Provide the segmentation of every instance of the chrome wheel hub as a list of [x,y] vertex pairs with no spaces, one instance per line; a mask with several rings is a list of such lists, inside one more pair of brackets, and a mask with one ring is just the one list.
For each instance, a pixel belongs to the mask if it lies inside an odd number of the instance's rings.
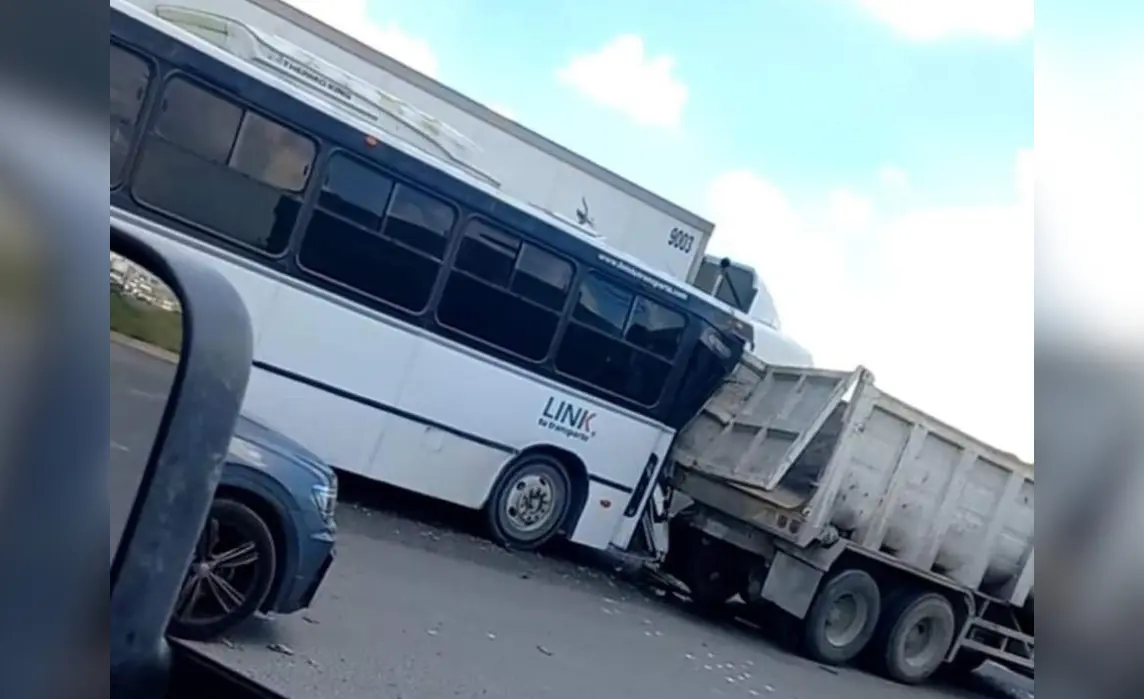
[[508,522],[516,529],[523,532],[530,532],[544,527],[555,510],[555,487],[545,475],[533,474],[521,477],[512,486],[505,501],[504,513]]

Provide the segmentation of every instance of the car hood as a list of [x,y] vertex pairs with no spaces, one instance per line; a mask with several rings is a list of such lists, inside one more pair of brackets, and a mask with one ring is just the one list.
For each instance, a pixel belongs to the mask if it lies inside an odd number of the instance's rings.
[[322,459],[302,445],[253,417],[244,414],[239,417],[235,427],[235,436],[269,452],[309,470],[326,479],[335,478],[334,470]]

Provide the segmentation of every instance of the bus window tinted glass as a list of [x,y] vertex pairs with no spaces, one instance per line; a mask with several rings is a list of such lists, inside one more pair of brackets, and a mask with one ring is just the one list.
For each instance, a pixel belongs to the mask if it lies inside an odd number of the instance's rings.
[[512,291],[549,308],[558,311],[563,310],[573,272],[571,264],[545,251],[531,245],[525,244],[517,260],[516,272],[511,285]]
[[[680,384],[674,393],[670,411],[671,424],[681,424],[686,422],[697,413],[720,385],[736,361],[734,352],[729,356],[722,356],[702,342],[696,342],[688,359]],[[703,332],[713,334],[718,340],[718,333],[708,325]]]
[[[322,196],[314,210],[299,251],[299,262],[308,271],[368,296],[416,313],[426,308],[441,265],[437,258],[443,253],[447,234],[455,215],[449,207],[411,189],[405,189],[377,172],[340,158],[332,160]],[[394,200],[387,217],[378,222],[379,211],[392,192]]]
[[456,268],[469,272],[482,279],[501,287],[508,288],[521,244],[518,239],[491,227],[479,221],[470,221],[465,228],[465,233],[455,263]]
[[[573,270],[569,263],[522,242],[516,237],[479,221],[472,221],[467,224],[463,241],[437,310],[437,317],[441,324],[518,356],[537,362],[547,356],[556,332],[566,290],[554,289],[551,283],[562,283],[565,288]],[[546,278],[540,282],[532,281],[538,273]]]
[[653,302],[642,297],[637,297],[624,337],[634,345],[668,359],[673,358],[679,346],[686,323],[683,315]]
[[132,191],[137,201],[244,247],[275,255],[285,252],[300,208],[297,200],[231,169],[202,159],[157,137],[150,137],[144,142],[138,167],[133,178]]
[[669,363],[633,348],[617,340],[585,327],[572,323],[567,327],[555,359],[556,368],[563,373],[645,406],[657,404],[671,368]]
[[548,355],[559,321],[559,315],[523,300],[505,290],[483,282],[463,272],[455,272],[449,277],[437,309],[437,319],[443,325],[515,355],[534,361],[539,361]]
[[345,158],[335,157],[329,163],[319,201],[319,206],[327,211],[338,215],[370,230],[380,230],[394,185],[394,181]]
[[[296,194],[275,186],[276,164],[270,154],[256,155],[258,149],[252,140],[245,148],[245,167],[241,170],[236,167],[233,151],[243,117],[242,108],[220,96],[206,92],[181,80],[169,82],[163,99],[164,110],[142,144],[138,168],[133,176],[132,193],[139,202],[244,247],[275,255],[283,253],[288,246],[300,207],[300,201]],[[257,117],[248,121],[248,133],[254,134],[261,124],[278,134],[279,143],[305,143],[303,137],[280,126]],[[307,152],[296,150],[285,158],[296,160]]]
[[172,143],[182,146],[200,157],[220,163],[227,162],[242,119],[243,110],[236,105],[182,80],[174,80],[166,87],[159,116],[156,123],[156,131]]
[[230,162],[234,169],[282,190],[299,193],[305,186],[315,154],[315,147],[312,141],[284,127],[253,113],[247,113],[240,129]]
[[110,49],[110,182],[112,186],[119,184],[134,139],[139,115],[151,76],[150,66],[142,59],[112,45]]
[[449,234],[456,217],[454,210],[443,202],[409,187],[398,184],[393,195],[383,232],[389,237],[433,257],[439,260],[443,258]]
[[594,276],[587,276],[580,287],[578,301],[573,316],[577,321],[622,338],[627,319],[635,295]]

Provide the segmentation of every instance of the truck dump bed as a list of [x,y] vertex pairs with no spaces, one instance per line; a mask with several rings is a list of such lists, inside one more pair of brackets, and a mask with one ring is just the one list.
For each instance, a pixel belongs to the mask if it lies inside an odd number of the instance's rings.
[[677,439],[675,486],[685,495],[732,518],[760,528],[802,547],[839,538],[898,565],[942,578],[1018,607],[1031,597],[1033,582],[1033,466],[983,443],[877,388],[867,369],[842,372],[765,365],[753,357],[745,357],[733,375]]

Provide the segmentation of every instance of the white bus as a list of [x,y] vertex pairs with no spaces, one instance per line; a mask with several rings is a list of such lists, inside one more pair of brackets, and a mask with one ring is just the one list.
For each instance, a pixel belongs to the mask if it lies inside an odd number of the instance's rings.
[[256,361],[243,408],[300,441],[342,470],[485,512],[494,538],[513,547],[534,548],[557,536],[597,549],[630,548],[675,434],[704,403],[752,341],[753,327],[731,308],[609,248],[568,221],[514,199],[447,158],[397,139],[361,109],[351,110],[330,98],[344,88],[325,76],[320,86],[305,85],[306,70],[252,38],[262,62],[223,48],[128,3],[111,0],[111,203],[114,214],[153,231],[153,243],[210,260],[238,288],[253,318]]

